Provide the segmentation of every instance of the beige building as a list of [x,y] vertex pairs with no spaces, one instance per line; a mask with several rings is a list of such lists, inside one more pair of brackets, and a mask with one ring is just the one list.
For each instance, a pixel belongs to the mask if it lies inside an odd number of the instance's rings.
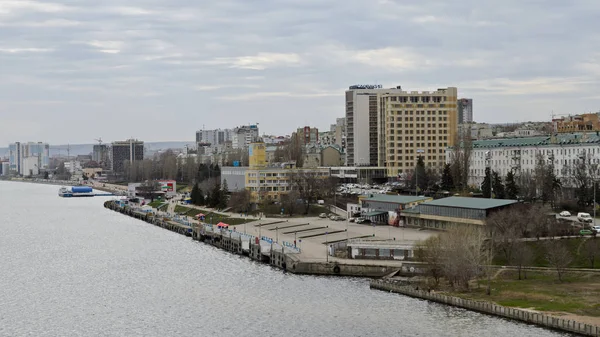
[[385,136],[380,140],[379,149],[380,161],[384,158],[388,177],[410,177],[414,171],[418,156],[423,156],[426,169],[432,169],[441,171],[445,162],[445,154],[447,146],[453,146],[458,128],[457,103],[457,88],[449,87],[432,92],[410,92],[404,91],[385,94],[380,96],[380,103],[379,120],[385,123]]
[[343,166],[343,157],[341,151],[337,147],[333,146],[325,146],[315,145],[313,146],[307,146],[306,151],[305,157],[303,163],[303,168],[316,167],[324,167]]

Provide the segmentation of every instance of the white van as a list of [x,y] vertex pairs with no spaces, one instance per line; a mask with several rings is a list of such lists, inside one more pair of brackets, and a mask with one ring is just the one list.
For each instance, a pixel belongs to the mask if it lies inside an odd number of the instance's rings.
[[577,218],[579,222],[588,223],[594,222],[593,221],[593,220],[589,213],[580,212],[577,214]]

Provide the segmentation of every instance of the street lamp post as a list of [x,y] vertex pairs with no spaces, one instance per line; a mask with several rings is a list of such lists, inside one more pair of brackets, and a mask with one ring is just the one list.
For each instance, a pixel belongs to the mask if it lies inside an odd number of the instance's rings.
[[490,199],[494,198],[493,197],[493,191],[491,165],[491,151],[486,151],[485,154],[487,165],[486,165],[489,170],[489,181],[490,187],[489,185],[490,193]]
[[326,240],[325,244],[326,248],[326,262],[328,262],[328,258],[329,254],[328,247],[329,245],[327,237],[328,233],[328,225],[327,228],[325,235]]
[[278,225],[276,228],[276,241],[278,244]]

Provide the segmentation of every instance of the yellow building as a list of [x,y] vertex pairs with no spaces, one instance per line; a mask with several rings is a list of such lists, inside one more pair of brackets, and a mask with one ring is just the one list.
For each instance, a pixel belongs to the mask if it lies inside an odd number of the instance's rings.
[[457,88],[451,87],[431,92],[413,92],[391,93],[380,96],[380,120],[385,122],[385,134],[384,143],[379,146],[385,150],[379,154],[384,154],[388,177],[397,177],[405,174],[409,176],[413,173],[419,156],[423,157],[426,169],[441,171],[445,162],[445,151],[447,147],[453,146],[458,128]]
[[257,201],[262,198],[266,198],[272,200],[280,200],[281,196],[290,192],[294,186],[294,176],[302,176],[313,175],[320,179],[324,179],[330,176],[330,172],[328,168],[301,169],[296,168],[294,164],[288,163],[281,164],[275,167],[267,167],[266,162],[266,149],[264,143],[251,143],[249,149],[249,159],[250,167],[245,173],[245,186],[250,191],[253,201]]
[[555,132],[562,133],[580,132],[587,131],[600,131],[600,122],[599,113],[588,113],[590,114],[585,114],[570,116],[554,119],[552,120],[554,129]]

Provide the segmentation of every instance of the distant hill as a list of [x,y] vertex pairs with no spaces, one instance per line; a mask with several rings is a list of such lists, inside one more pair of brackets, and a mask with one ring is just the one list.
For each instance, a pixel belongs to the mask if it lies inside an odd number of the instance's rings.
[[[65,156],[67,155],[67,148],[70,148],[69,152],[70,156],[84,155],[88,155],[92,153],[93,147],[94,144],[72,144],[68,145],[50,145],[50,155],[51,157],[60,155]],[[172,149],[183,149],[187,145],[193,146],[196,143],[193,141],[176,141],[172,142],[146,142],[145,145],[146,150],[149,155],[161,150]],[[8,147],[0,148],[0,158],[8,155]]]

